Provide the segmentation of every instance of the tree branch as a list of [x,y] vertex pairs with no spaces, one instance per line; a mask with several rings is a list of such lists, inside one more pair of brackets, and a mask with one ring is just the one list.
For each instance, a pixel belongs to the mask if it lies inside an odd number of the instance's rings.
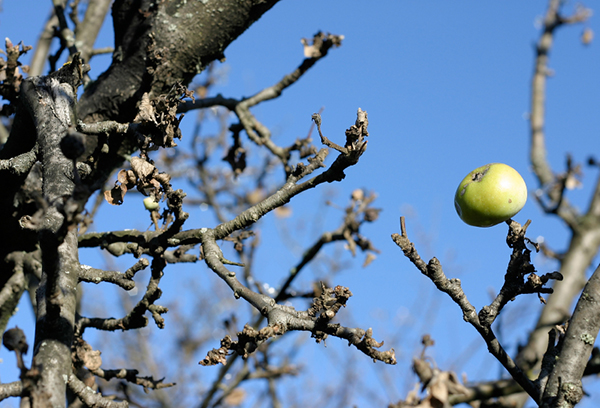
[[96,392],[86,385],[73,374],[70,373],[67,384],[70,390],[74,392],[80,400],[84,403],[86,407],[95,408],[128,408],[129,406],[128,402],[124,401],[120,402],[103,397],[100,393]]
[[85,68],[76,55],[72,64],[64,67],[52,76],[27,78],[22,85],[22,99],[38,132],[38,142],[42,165],[43,198],[47,206],[40,229],[39,240],[42,253],[42,280],[37,293],[37,315],[34,366],[42,365],[41,379],[34,387],[32,394],[48,393],[50,403],[55,407],[65,406],[65,380],[71,373],[70,351],[74,326],[79,265],[76,233],[73,224],[73,219],[82,209],[89,195],[82,191],[76,193],[73,177],[73,163],[61,151],[60,142],[73,122],[76,88],[80,83]]
[[490,326],[481,321],[474,306],[469,302],[461,287],[461,283],[459,279],[448,279],[442,269],[441,265],[437,259],[433,257],[427,265],[419,255],[413,244],[408,238],[406,233],[404,217],[401,217],[401,234],[393,234],[392,239],[402,250],[405,256],[426,276],[431,280],[440,291],[448,294],[451,298],[462,310],[464,320],[472,325],[479,333],[486,343],[489,351],[505,368],[510,374],[529,395],[536,401],[540,401],[540,392],[538,388],[516,364],[503,348],[493,332]]
[[596,270],[586,285],[569,322],[560,351],[554,361],[555,365],[551,373],[544,391],[541,408],[559,407],[569,408],[574,406],[580,401],[584,394],[581,381],[589,359],[600,328],[600,265]]
[[583,287],[586,281],[585,275],[600,247],[600,200],[597,196],[600,186],[596,184],[596,194],[592,199],[586,215],[581,216],[565,197],[560,178],[555,175],[547,161],[544,130],[545,118],[546,80],[548,73],[548,58],[554,39],[555,30],[560,26],[583,21],[589,17],[590,10],[580,7],[572,17],[564,17],[560,13],[561,0],[550,0],[544,23],[543,31],[536,48],[535,71],[532,80],[531,113],[530,121],[531,141],[530,159],[534,173],[537,177],[541,188],[548,197],[555,214],[565,222],[573,234],[568,249],[560,260],[560,273],[564,279],[554,285],[554,293],[550,296],[526,345],[517,356],[517,361],[526,371],[539,365],[543,354],[547,347],[547,331],[555,325],[562,324],[569,316],[570,306]]

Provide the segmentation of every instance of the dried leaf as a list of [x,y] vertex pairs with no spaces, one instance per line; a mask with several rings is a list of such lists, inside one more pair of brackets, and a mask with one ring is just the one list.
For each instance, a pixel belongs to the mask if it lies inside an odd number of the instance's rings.
[[144,93],[142,97],[141,101],[139,105],[139,110],[133,122],[151,122],[156,124],[155,115],[155,109],[150,101],[148,93]]
[[127,180],[127,184],[128,188],[129,188],[133,187],[136,183],[137,181],[137,177],[135,173],[131,170],[127,170],[126,172]]
[[379,216],[379,214],[381,210],[376,208],[368,208],[364,213],[364,220],[367,222],[373,222],[377,220]]
[[257,188],[253,190],[246,194],[246,199],[249,205],[255,205],[257,204],[265,198],[265,194],[262,188]]
[[233,390],[230,394],[225,397],[223,401],[226,405],[231,406],[238,406],[242,404],[245,400],[246,398],[246,393],[243,389],[238,387]]
[[419,378],[420,382],[426,385],[430,382],[433,377],[434,373],[432,368],[430,364],[426,360],[419,358],[413,358],[412,368]]
[[369,252],[366,257],[364,262],[363,263],[362,267],[365,267],[369,265],[372,261],[376,259],[376,257],[373,253]]
[[589,28],[585,28],[581,36],[581,41],[584,45],[588,45],[592,42],[594,35],[594,33],[592,29],[588,27]]
[[459,382],[458,378],[454,372],[446,371],[437,371],[435,374],[428,387],[429,396],[433,399],[433,406],[446,406],[450,395],[464,394],[468,393],[467,388]]
[[429,386],[429,390],[430,396],[439,402],[443,404],[447,402],[449,396],[448,385],[447,383],[448,379],[447,372],[441,372],[433,378]]
[[569,174],[567,178],[565,183],[565,187],[569,190],[574,190],[572,189],[578,188],[579,189],[583,187],[583,184],[574,175],[570,174]]
[[154,177],[159,183],[165,185],[170,183],[171,177],[168,173],[163,173],[165,172],[155,175]]
[[118,172],[117,177],[118,182],[122,183],[123,184],[127,184],[128,179],[127,178],[127,171],[123,169]]
[[278,207],[274,210],[276,218],[287,218],[291,216],[292,214],[292,209],[288,206],[280,206],[282,207]]
[[76,350],[77,356],[84,364],[88,369],[92,370],[96,370],[100,368],[102,364],[102,360],[100,356],[101,352],[98,350],[94,350],[86,341],[81,340],[77,343]]
[[417,383],[413,389],[409,392],[406,398],[405,403],[411,405],[416,405],[419,401],[419,397],[418,397],[420,385]]
[[352,192],[351,197],[352,199],[356,201],[362,201],[364,198],[364,191],[361,189],[356,189]]
[[460,381],[455,373],[451,371],[448,372],[448,388],[450,395],[455,395],[459,394],[463,395],[468,393],[469,391]]
[[123,185],[120,186],[116,186],[110,190],[106,190],[104,193],[105,200],[110,204],[113,205],[121,205],[123,202],[123,198],[127,190],[125,186],[125,191],[122,190]]
[[351,233],[347,228],[343,233],[343,235],[346,240],[346,244],[344,248],[349,250],[354,258],[355,255],[356,257],[356,250],[357,246],[356,243],[353,238]]
[[131,166],[133,171],[137,176],[139,178],[144,180],[148,178],[152,174],[156,168],[151,164],[145,160],[141,158],[137,157],[131,157]]
[[100,354],[102,353],[98,350],[89,350],[85,355],[83,359],[84,364],[88,369],[92,370],[96,370],[100,368],[102,364],[102,360]]

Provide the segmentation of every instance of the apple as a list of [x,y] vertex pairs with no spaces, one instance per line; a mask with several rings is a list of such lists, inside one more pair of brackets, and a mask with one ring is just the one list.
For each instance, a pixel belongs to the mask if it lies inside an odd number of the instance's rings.
[[143,201],[143,203],[146,209],[150,211],[154,211],[155,210],[159,207],[159,203],[155,201],[156,200],[152,197],[146,197]]
[[498,163],[491,163],[471,171],[461,182],[456,190],[454,203],[457,213],[466,224],[479,227],[490,227],[507,220],[517,214],[525,205],[527,198],[527,187],[521,175],[514,169],[506,164]]

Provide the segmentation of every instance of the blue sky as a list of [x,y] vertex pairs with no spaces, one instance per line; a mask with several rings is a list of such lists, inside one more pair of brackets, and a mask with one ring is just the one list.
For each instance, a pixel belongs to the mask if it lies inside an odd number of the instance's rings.
[[[499,290],[510,253],[505,244],[505,225],[484,229],[467,226],[456,215],[452,200],[457,185],[470,170],[491,162],[505,162],[519,171],[527,182],[531,198],[515,219],[522,223],[532,218],[529,238],[543,237],[552,249],[563,250],[570,236],[558,220],[543,214],[531,196],[538,187],[528,167],[529,139],[527,118],[534,51],[547,1],[503,2],[381,1],[377,2],[290,0],[278,4],[226,50],[225,77],[215,91],[231,97],[249,96],[273,84],[300,64],[303,57],[300,39],[321,31],[345,35],[342,47],[333,50],[279,98],[256,107],[252,112],[273,131],[275,141],[282,146],[309,132],[311,114],[322,108],[323,130],[328,138],[342,144],[345,130],[354,122],[358,106],[369,113],[369,145],[358,166],[348,169],[345,181],[315,189],[292,201],[293,217],[283,220],[268,215],[259,225],[264,246],[256,261],[268,266],[260,271],[264,280],[276,286],[298,259],[300,249],[308,247],[324,230],[336,228],[343,213],[331,207],[316,221],[310,221],[328,199],[344,207],[353,189],[362,188],[378,193],[376,206],[383,209],[379,220],[362,231],[382,252],[370,266],[361,269],[362,256],[354,260],[340,247],[327,250],[348,265],[331,283],[350,287],[354,296],[339,317],[341,323],[374,328],[374,337],[395,348],[400,362],[395,368],[373,363],[340,340],[330,338],[326,348],[308,341],[301,353],[306,366],[312,364],[316,372],[327,373],[329,358],[355,354],[356,371],[369,373],[367,383],[386,403],[402,398],[415,380],[407,367],[423,333],[431,333],[437,344],[430,352],[440,367],[466,373],[470,380],[494,378],[501,370],[486,353],[484,344],[463,321],[459,310],[408,262],[389,237],[399,230],[399,216],[406,215],[408,233],[424,259],[437,256],[449,277],[459,277],[471,302],[479,308],[490,301],[490,292]],[[548,82],[546,135],[549,161],[556,172],[564,171],[566,153],[571,153],[575,161],[584,162],[591,153],[599,154],[600,57],[597,41],[585,47],[579,39],[584,26],[600,33],[597,16],[586,24],[560,28],[549,59],[554,75]],[[50,9],[33,0],[19,1],[3,1],[0,17],[0,35],[33,46]],[[512,352],[533,322],[540,303],[533,295],[509,304],[503,314],[502,340]],[[207,268],[192,266],[164,282],[164,301],[175,300],[184,276],[207,283]],[[585,209],[597,173],[584,166],[583,189],[571,191],[568,198]],[[105,228],[124,228],[123,209],[105,206],[97,223],[104,222]],[[210,218],[193,209],[188,228],[214,225]],[[552,271],[557,265],[537,254],[533,261],[541,273]],[[592,396],[580,406],[592,406],[591,399],[600,397],[598,385],[590,381],[585,390]],[[105,30],[95,46],[113,45],[109,29]],[[92,61],[92,78],[102,72],[107,60]],[[132,219],[129,228],[147,228],[147,219]],[[306,284],[321,273],[316,266],[300,283]],[[86,254],[82,260],[102,267],[102,259]],[[6,367],[14,364],[3,348],[0,355]],[[184,122],[184,138],[180,145],[185,146],[185,126],[192,127],[192,113]],[[16,324],[32,327],[22,316]],[[287,231],[297,229],[291,238]],[[566,11],[576,3],[568,2]]]

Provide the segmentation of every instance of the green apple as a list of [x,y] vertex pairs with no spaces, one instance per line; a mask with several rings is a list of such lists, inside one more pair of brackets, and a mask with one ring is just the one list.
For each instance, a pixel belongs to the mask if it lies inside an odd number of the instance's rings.
[[490,227],[509,219],[518,213],[526,203],[527,197],[527,187],[521,175],[510,166],[500,163],[492,163],[475,169],[463,179],[455,193],[455,207],[458,214],[463,221],[469,225],[481,227]]
[[143,203],[146,209],[150,211],[153,211],[159,208],[159,203],[155,201],[156,200],[152,197],[146,197],[143,201]]

